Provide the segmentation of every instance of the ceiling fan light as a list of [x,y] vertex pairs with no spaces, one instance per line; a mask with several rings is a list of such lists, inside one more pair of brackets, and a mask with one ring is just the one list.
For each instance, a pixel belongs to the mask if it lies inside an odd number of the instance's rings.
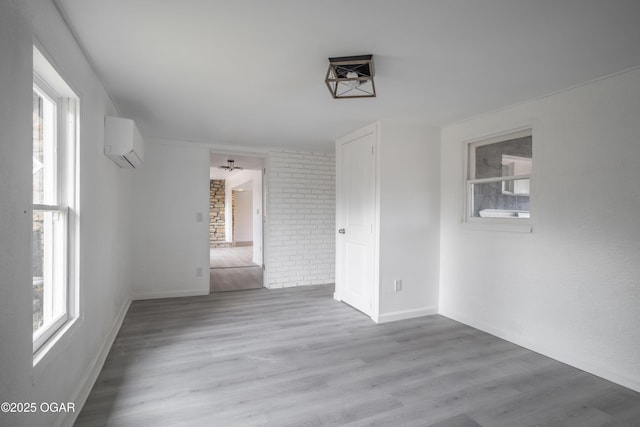
[[234,170],[243,170],[243,168],[241,167],[235,166],[235,161],[233,160],[228,160],[227,163],[227,165],[223,165],[219,166],[219,169],[223,169],[229,171],[227,172],[231,172]]

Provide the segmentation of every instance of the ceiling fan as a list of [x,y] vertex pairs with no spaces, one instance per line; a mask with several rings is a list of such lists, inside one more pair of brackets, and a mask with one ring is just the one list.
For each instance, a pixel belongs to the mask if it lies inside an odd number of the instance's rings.
[[241,167],[235,166],[235,164],[234,160],[228,160],[227,163],[229,164],[225,165],[219,166],[220,169],[224,169],[230,172],[234,170],[243,170],[243,168]]

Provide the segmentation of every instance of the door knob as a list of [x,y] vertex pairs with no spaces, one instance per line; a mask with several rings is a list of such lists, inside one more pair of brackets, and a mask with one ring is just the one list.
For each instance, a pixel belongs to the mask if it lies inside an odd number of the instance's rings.
[[347,233],[346,232],[345,228],[342,228],[338,230],[338,233],[343,234]]

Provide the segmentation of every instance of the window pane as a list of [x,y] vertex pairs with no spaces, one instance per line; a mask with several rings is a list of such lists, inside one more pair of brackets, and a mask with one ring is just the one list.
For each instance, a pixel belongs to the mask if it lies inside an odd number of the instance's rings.
[[32,250],[33,286],[33,331],[34,333],[43,325],[43,297],[44,275],[44,214],[41,212],[33,212]]
[[35,338],[40,329],[45,329],[62,317],[66,315],[65,244],[66,232],[65,228],[66,216],[63,211],[33,211],[33,245],[32,254],[33,276],[33,330]]
[[33,95],[33,165],[32,169],[33,177],[33,203],[40,204],[56,204],[56,147],[55,134],[56,130],[55,115],[55,104],[41,92],[34,88]]
[[530,209],[529,205],[530,199],[529,195],[530,183],[530,179],[512,179],[486,183],[471,184],[472,188],[472,217],[497,217],[528,218]]
[[526,136],[520,138],[512,139],[507,141],[483,145],[472,147],[475,155],[475,177],[472,171],[470,174],[470,179],[476,179],[502,177],[531,174],[532,170],[532,136]]

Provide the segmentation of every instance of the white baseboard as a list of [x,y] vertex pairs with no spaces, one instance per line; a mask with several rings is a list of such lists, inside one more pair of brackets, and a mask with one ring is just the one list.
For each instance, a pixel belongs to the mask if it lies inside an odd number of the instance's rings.
[[162,291],[136,292],[132,294],[132,300],[136,301],[139,300],[157,299],[182,297],[199,296],[209,295],[210,293],[209,287],[206,289],[198,289],[176,290]]
[[615,368],[594,360],[590,360],[582,355],[575,352],[549,347],[539,342],[528,339],[520,334],[509,332],[469,317],[446,310],[440,312],[441,315],[488,333],[495,336],[530,350],[571,366],[638,392],[640,392],[640,378],[634,378],[624,373],[616,371]]
[[437,314],[438,312],[438,308],[434,306],[430,307],[424,307],[415,309],[395,311],[393,312],[379,314],[376,318],[374,315],[373,320],[377,323],[384,323],[420,317]]
[[109,332],[98,353],[82,378],[78,387],[70,400],[75,403],[75,412],[64,413],[62,417],[58,418],[57,426],[73,426],[93,387],[102,369],[109,352],[116,337],[121,327],[132,300],[128,298],[124,303],[115,319]]

